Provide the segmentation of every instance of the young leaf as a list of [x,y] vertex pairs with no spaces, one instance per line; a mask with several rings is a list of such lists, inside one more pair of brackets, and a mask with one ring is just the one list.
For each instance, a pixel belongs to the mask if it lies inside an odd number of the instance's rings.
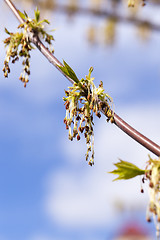
[[10,35],[10,32],[6,29],[8,28],[5,28],[5,32]]
[[39,22],[39,25],[45,22],[45,23],[50,24],[50,22],[46,19],[42,20]]
[[35,15],[35,19],[38,24],[40,17],[40,12],[37,7],[35,11],[34,10]]
[[48,24],[50,24],[50,22],[46,19],[45,19],[42,21]]
[[77,83],[79,82],[79,80],[76,75],[72,68],[63,60],[64,67],[63,65],[63,67],[59,66],[59,67],[63,72],[64,73],[73,80]]
[[24,11],[25,18],[27,19],[28,18],[28,14]]
[[18,12],[21,18],[25,20],[26,20],[26,18],[25,14],[24,14],[20,11],[18,9]]
[[108,173],[110,173],[120,175],[115,179],[113,181],[124,179],[126,180],[127,179],[133,178],[139,175],[141,175],[145,174],[145,170],[143,170],[139,168],[135,165],[131,163],[126,161],[120,160],[120,162],[113,164],[118,168]]

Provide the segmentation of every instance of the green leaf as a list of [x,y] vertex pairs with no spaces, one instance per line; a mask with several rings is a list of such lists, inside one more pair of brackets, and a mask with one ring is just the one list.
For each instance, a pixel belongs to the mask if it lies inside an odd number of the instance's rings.
[[[26,20],[26,15],[22,13],[22,12],[18,10],[18,12],[21,18],[25,20]],[[27,15],[27,17],[28,17],[28,16]]]
[[35,11],[34,10],[35,16],[36,23],[37,22],[39,22],[40,16],[40,12],[37,7]]
[[38,23],[39,25],[45,22],[45,23],[50,24],[50,23],[47,19],[43,19],[45,20],[42,20]]
[[110,173],[120,175],[115,179],[113,181],[124,179],[126,180],[127,179],[133,178],[139,175],[141,175],[145,174],[145,170],[143,170],[139,168],[135,165],[131,163],[126,161],[120,160],[120,162],[113,164],[118,168],[108,173]]
[[48,24],[50,24],[50,22],[46,19],[45,19],[42,21]]
[[6,29],[8,28],[5,28],[5,32],[10,35],[10,32]]
[[27,20],[28,17],[28,14],[24,11],[24,14]]
[[61,67],[60,65],[59,67],[63,72],[65,74],[77,83],[79,82],[79,80],[76,75],[72,68],[63,60],[63,64],[65,65]]

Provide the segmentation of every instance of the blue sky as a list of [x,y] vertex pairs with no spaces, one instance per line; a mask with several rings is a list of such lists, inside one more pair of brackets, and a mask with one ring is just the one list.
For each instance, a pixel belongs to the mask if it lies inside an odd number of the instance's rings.
[[[119,231],[122,226],[132,218],[150,231],[154,230],[153,224],[149,225],[145,222],[145,212],[148,201],[147,183],[144,194],[140,193],[140,178],[128,181],[112,182],[113,177],[106,172],[113,170],[113,164],[120,158],[134,163],[141,167],[145,167],[145,163],[148,159],[147,155],[149,152],[131,139],[113,125],[107,124],[104,117],[99,120],[95,119],[95,165],[91,169],[85,161],[85,153],[86,149],[85,142],[69,142],[67,132],[63,123],[65,112],[62,99],[65,90],[70,84],[36,49],[32,54],[32,60],[30,81],[26,89],[18,79],[22,68],[19,63],[11,68],[11,73],[8,79],[4,79],[2,71],[0,81],[0,205],[0,240],[80,240],[99,240],[114,239],[114,234]],[[96,86],[102,79],[106,92],[113,97],[116,112],[138,130],[159,144],[159,136],[160,128],[159,123],[160,113],[159,109],[160,95],[159,44],[160,36],[157,32],[151,34],[148,42],[142,42],[137,36],[137,29],[129,25],[118,24],[116,43],[111,47],[98,44],[91,46],[86,40],[87,25],[95,23],[100,30],[103,26],[103,21],[98,21],[90,17],[75,17],[69,20],[65,15],[59,14],[48,15],[51,22],[51,29],[55,28],[55,56],[60,60],[64,59],[72,66],[79,78],[84,77],[88,72],[89,67],[93,66]],[[9,30],[17,27],[17,21],[10,11],[6,8],[5,4],[0,2],[1,11],[0,42],[6,37],[3,30],[5,25]],[[5,52],[1,43],[1,67],[2,69]],[[117,211],[118,206],[122,206],[126,211]],[[148,8],[142,12],[148,15]],[[158,21],[156,13],[153,17]]]

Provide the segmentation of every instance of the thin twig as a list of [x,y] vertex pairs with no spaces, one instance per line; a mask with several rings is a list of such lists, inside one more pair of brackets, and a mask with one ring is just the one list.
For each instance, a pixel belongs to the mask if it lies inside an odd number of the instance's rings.
[[[155,155],[160,156],[160,146],[155,143],[143,135],[133,128],[122,119],[115,113],[114,114],[114,122],[116,126],[117,126],[123,131],[136,141],[155,154]],[[30,39],[40,51],[48,60],[51,63],[68,79],[71,83],[73,83],[75,82],[66,75],[63,72],[59,67],[64,65],[46,48],[37,36],[31,33],[30,35]],[[11,0],[4,0],[10,8],[20,22],[21,23],[25,22],[24,21],[20,16],[18,12],[18,11],[14,5]],[[102,111],[104,115],[106,114],[104,113],[106,112]]]
[[[124,16],[120,15],[114,11],[110,11],[106,9],[105,10],[92,8],[80,7],[82,6],[73,7],[69,5],[59,4],[61,3],[56,4],[56,2],[54,6],[53,4],[53,10],[65,13],[74,14],[81,14],[86,16],[91,15],[98,16],[96,17],[109,18],[113,19],[117,22],[128,23],[133,24],[139,26],[146,26],[150,29],[154,30],[155,31],[160,31],[160,25],[134,16]],[[50,8],[49,10],[51,10]]]

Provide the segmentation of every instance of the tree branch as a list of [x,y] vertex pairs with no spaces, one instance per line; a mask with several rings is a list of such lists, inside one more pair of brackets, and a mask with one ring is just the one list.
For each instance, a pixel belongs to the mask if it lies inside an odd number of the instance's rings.
[[[109,18],[113,19],[118,22],[127,23],[133,24],[139,26],[146,26],[150,29],[154,30],[155,31],[160,31],[160,25],[158,24],[156,24],[147,20],[144,20],[140,18],[138,18],[134,16],[124,16],[120,15],[114,11],[110,11],[106,9],[105,10],[92,8],[88,8],[79,6],[75,7],[74,6],[66,5],[58,3],[58,5],[56,2],[54,6],[53,4],[53,10],[66,13],[68,12],[70,14],[79,14],[88,16],[89,15],[93,15],[99,17],[105,18]],[[44,2],[41,2],[42,6],[44,6]],[[51,10],[50,8],[49,10]]]
[[[160,146],[155,143],[143,135],[133,128],[122,119],[115,113],[114,114],[114,124],[136,141],[155,154],[155,155],[160,156]],[[32,43],[36,44],[35,45],[40,51],[48,60],[53,65],[73,84],[74,82],[73,80],[63,73],[63,71],[58,67],[64,65],[54,56],[51,53],[43,44],[37,36],[37,35],[34,34],[30,32],[30,36],[29,36]],[[11,0],[4,0],[6,3],[8,5],[19,21],[21,23],[25,22],[24,21],[20,16],[18,12],[18,11],[14,5]],[[105,113],[102,109],[102,112],[105,116]]]
[[116,126],[117,126],[123,131],[131,137],[136,141],[149,150],[159,157],[160,155],[160,146],[155,143],[143,135],[135,129],[128,124],[115,113],[114,116],[114,118]]

